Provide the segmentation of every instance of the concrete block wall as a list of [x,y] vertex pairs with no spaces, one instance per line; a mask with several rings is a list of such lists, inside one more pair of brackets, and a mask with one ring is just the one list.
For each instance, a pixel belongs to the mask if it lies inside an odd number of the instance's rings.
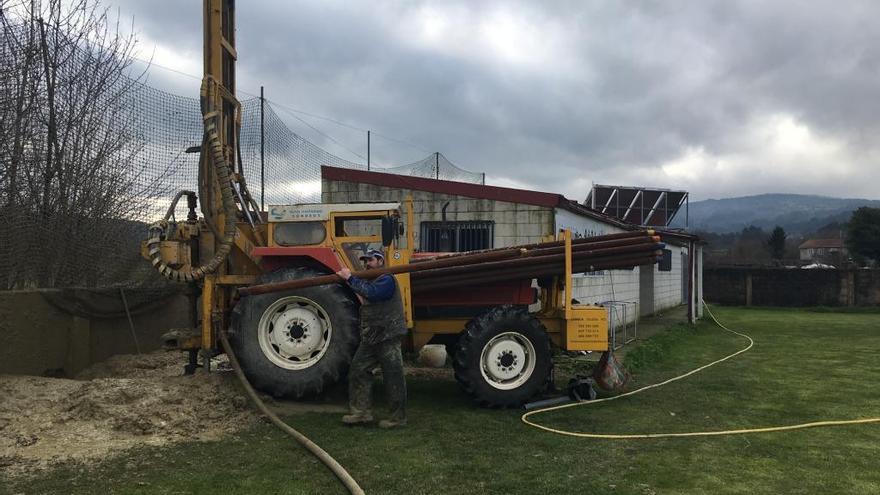
[[420,223],[424,221],[442,221],[442,206],[449,201],[445,217],[450,221],[494,221],[494,247],[506,247],[520,244],[540,242],[543,237],[553,233],[553,212],[552,208],[510,202],[470,198],[468,197],[366,184],[323,179],[322,184],[322,203],[346,203],[372,201],[395,202],[403,202],[410,194],[413,199],[416,250],[419,248]]
[[730,268],[717,267],[706,269],[704,273],[704,297],[707,302],[736,305],[809,307],[814,306],[880,306],[880,270],[855,269],[851,270],[823,269],[810,270],[777,268]]
[[852,284],[854,292],[852,300],[853,305],[860,306],[880,306],[880,270],[874,269],[872,270],[854,270],[852,274],[853,283]]
[[591,304],[607,301],[639,301],[639,266],[631,270],[605,270],[596,275],[591,274],[581,275],[575,275],[573,279],[574,291],[574,297],[583,303]]
[[[49,303],[42,295],[50,290],[24,290],[20,291],[0,291],[0,373],[73,377],[91,364],[102,361],[115,354],[134,354],[136,350],[127,317],[105,319],[85,318],[71,315]],[[190,317],[188,299],[184,295],[176,293],[166,299],[161,309],[133,313],[132,319],[141,352],[148,352],[161,348],[161,335],[170,329],[189,326]],[[135,298],[137,289],[129,289],[129,297]],[[181,353],[181,364],[186,358]]]

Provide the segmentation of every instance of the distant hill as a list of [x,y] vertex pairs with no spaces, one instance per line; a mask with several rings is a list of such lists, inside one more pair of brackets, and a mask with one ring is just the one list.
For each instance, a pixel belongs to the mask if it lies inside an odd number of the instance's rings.
[[[880,200],[834,198],[814,195],[782,194],[763,194],[754,196],[707,200],[691,202],[689,206],[689,230],[699,230],[718,233],[738,232],[751,225],[769,230],[778,225],[782,226],[788,234],[803,234],[811,232],[834,221],[847,222],[853,210],[863,206],[880,208]],[[685,211],[683,207],[672,223],[674,227],[685,227]]]

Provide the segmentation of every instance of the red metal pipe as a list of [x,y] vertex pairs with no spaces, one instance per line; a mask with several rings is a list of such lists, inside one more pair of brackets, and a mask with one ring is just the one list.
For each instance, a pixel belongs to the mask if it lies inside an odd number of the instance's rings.
[[[518,266],[527,266],[531,264],[554,261],[564,261],[565,253],[539,255],[543,250],[536,250],[531,252],[524,253],[520,258],[500,261],[432,269],[411,274],[413,280],[460,273],[475,273],[479,271]],[[614,256],[645,251],[652,251],[663,248],[663,243],[649,242],[619,247],[591,250],[573,251],[572,255],[573,261],[608,256]]]
[[[550,248],[564,246],[564,241],[559,240],[540,243],[536,243],[506,247],[460,253],[445,254],[427,258],[421,258],[417,260],[413,260],[413,263],[419,263],[445,259],[466,257],[471,255],[496,252],[508,250],[537,249]],[[610,241],[654,236],[656,231],[649,229],[645,230],[603,235],[584,238],[572,239],[572,245],[574,246],[582,244],[597,243]]]
[[[534,278],[549,275],[562,275],[565,269],[563,261],[551,260],[520,267],[503,266],[488,270],[480,270],[469,273],[462,273],[426,279],[413,280],[413,287],[431,285],[435,283],[454,281],[463,285],[499,275],[510,276],[514,278]],[[633,253],[580,260],[573,264],[573,271],[576,273],[595,270],[597,266],[605,266],[611,263],[622,263],[624,267],[635,266],[625,264],[634,259],[653,259],[663,251],[656,250],[648,252]]]
[[[490,283],[520,279],[532,279],[561,274],[565,267],[549,266],[543,266],[538,269],[531,270],[527,273],[511,271],[500,271],[490,274],[486,274],[476,277],[461,276],[453,278],[434,279],[413,284],[413,293],[422,293],[435,290],[466,286],[472,287]],[[613,260],[607,260],[603,262],[574,268],[575,272],[630,268],[642,265],[653,265],[660,259],[658,255],[627,258],[621,258]]]

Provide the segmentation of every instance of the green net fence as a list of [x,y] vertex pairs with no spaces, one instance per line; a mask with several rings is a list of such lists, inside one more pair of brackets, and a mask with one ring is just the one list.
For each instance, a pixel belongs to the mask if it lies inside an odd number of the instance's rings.
[[[203,131],[198,99],[165,92],[126,75],[132,67],[118,65],[118,55],[86,43],[70,43],[63,37],[41,32],[38,26],[18,26],[3,21],[0,36],[0,212],[0,289],[83,287],[132,287],[157,286],[165,283],[139,254],[140,243],[147,235],[147,224],[163,216],[177,190],[196,190],[199,154],[186,151],[201,144]],[[337,157],[292,131],[265,100],[255,98],[242,100],[241,156],[244,174],[253,197],[267,205],[321,201],[320,166],[366,169],[366,165]],[[437,153],[419,161],[397,167],[371,170],[446,180],[480,183],[484,174],[467,172]],[[185,218],[185,202],[181,202],[176,218]]]

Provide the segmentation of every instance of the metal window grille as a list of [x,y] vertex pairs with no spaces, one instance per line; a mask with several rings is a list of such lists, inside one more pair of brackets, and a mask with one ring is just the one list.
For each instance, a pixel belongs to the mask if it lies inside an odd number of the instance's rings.
[[494,221],[470,221],[428,222],[420,222],[421,235],[420,250],[430,252],[460,252],[494,248]]

